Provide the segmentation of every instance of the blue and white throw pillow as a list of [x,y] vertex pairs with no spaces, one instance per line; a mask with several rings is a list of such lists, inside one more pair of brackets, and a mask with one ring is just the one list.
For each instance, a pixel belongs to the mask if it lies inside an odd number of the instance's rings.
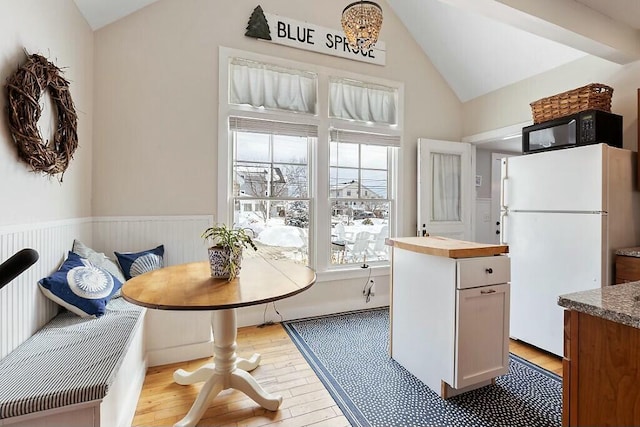
[[74,313],[82,317],[101,317],[105,312],[105,307],[113,295],[120,290],[122,283],[107,271],[92,264],[87,260],[70,251],[67,258],[57,271],[50,276],[42,279],[37,283],[45,296]]
[[[87,246],[79,240],[75,239],[71,251],[79,255],[79,256],[88,260],[94,265],[107,271],[122,283],[126,280],[120,268],[115,261],[107,257],[104,253],[98,252]],[[113,296],[113,298],[117,298],[121,296],[119,289]]]
[[134,253],[124,253],[114,252],[116,256],[126,280],[130,279],[146,272],[162,268],[164,265],[163,257],[164,253],[164,246],[161,245],[156,248]]
[[79,256],[88,260],[95,266],[105,269],[123,283],[125,280],[124,276],[115,261],[107,257],[104,253],[98,252],[87,246],[79,240],[75,239],[71,251],[79,255]]

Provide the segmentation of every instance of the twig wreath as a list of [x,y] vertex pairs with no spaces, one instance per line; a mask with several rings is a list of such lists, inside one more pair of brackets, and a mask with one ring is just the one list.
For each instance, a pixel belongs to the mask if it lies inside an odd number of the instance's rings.
[[[61,70],[45,58],[36,54],[31,54],[28,58],[26,63],[7,79],[9,127],[17,146],[19,158],[29,164],[33,171],[39,171],[52,176],[60,174],[60,183],[78,145],[77,128],[77,116],[69,89],[69,83],[61,74]],[[52,114],[57,120],[53,141],[44,141],[37,126],[43,110],[38,102],[47,89],[56,111]]]

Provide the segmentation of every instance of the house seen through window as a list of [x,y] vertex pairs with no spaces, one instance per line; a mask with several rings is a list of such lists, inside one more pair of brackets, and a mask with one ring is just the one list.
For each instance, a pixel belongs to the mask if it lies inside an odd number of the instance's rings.
[[[391,152],[392,148],[372,134],[333,130],[331,134],[330,151],[330,199],[332,215],[331,241],[332,255],[330,259],[332,264],[376,262],[388,260],[388,248],[385,244],[385,238],[389,236],[389,226],[391,207],[390,188],[391,180],[390,169]],[[346,196],[340,196],[346,189]],[[377,142],[381,145],[367,144]]]
[[310,215],[309,178],[309,148],[316,135],[316,127],[233,117],[229,119],[232,138],[232,179],[233,221],[235,226],[251,229],[262,252],[277,257],[285,256],[304,263],[308,263],[308,246]]

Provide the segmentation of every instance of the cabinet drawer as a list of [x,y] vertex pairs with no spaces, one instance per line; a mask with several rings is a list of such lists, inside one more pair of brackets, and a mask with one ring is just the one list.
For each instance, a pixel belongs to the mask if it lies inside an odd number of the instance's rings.
[[640,280],[640,258],[616,255],[616,262],[615,266],[616,270],[616,283],[622,283]]
[[508,256],[500,255],[498,256],[471,258],[459,259],[457,262],[457,279],[456,288],[463,289],[496,284],[505,283],[510,281],[510,260]]

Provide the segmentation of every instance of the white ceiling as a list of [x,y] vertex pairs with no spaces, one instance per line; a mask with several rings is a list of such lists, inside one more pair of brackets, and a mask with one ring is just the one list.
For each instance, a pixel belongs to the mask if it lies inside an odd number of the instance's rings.
[[[387,0],[387,2],[461,101],[465,102],[480,96],[588,55],[593,55],[621,64],[640,60],[640,0]],[[158,0],[73,0],[94,31]],[[520,151],[519,138],[507,137],[483,142],[482,148],[498,151]]]
[[93,30],[98,29],[122,18],[158,0],[73,0]]
[[[386,0],[461,101],[464,102],[575,60],[590,53],[623,64],[640,59],[640,0]],[[158,0],[74,0],[92,28],[98,29]]]
[[462,102],[464,102],[585,56],[585,53],[484,16],[476,12],[436,0],[388,0],[391,6],[437,69]]

